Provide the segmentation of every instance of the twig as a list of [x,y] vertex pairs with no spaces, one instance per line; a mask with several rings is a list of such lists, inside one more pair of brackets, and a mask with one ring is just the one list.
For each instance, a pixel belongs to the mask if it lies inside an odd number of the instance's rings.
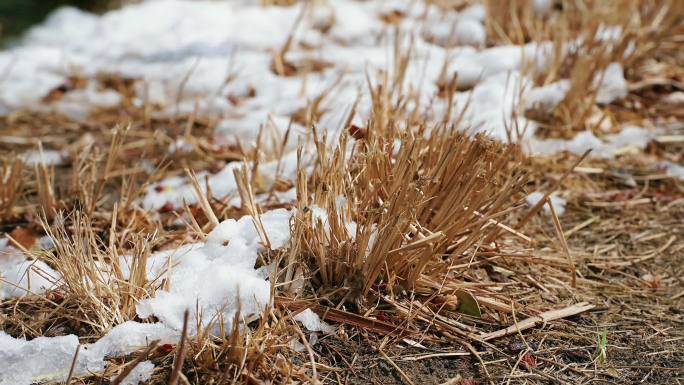
[[552,321],[576,315],[594,308],[595,306],[586,302],[583,302],[560,309],[552,310],[541,313],[540,315],[528,318],[516,324],[494,332],[483,334],[479,336],[483,341],[487,341],[517,333],[524,330]]
[[476,357],[482,366],[488,381],[491,385],[494,385],[494,382],[492,380],[485,363],[482,359],[479,354],[470,343],[466,342],[464,342],[464,346]]
[[188,176],[190,180],[197,199],[199,205],[202,210],[205,214],[212,226],[212,229],[219,225],[219,222],[215,214],[212,209],[210,204],[205,194],[202,193],[201,188],[196,176],[193,172],[186,168],[185,171]]
[[319,383],[316,365],[315,357],[313,351],[304,334],[299,327],[294,327],[295,330],[299,336],[302,342],[307,350],[312,367],[313,379],[314,385]]
[[437,353],[414,356],[404,357],[400,360],[405,361],[417,361],[427,359],[447,357],[454,357],[469,356],[473,353],[469,352],[447,352],[443,353]]
[[571,284],[572,288],[576,288],[576,276],[577,274],[576,265],[570,251],[559,220],[558,216],[556,212],[553,204],[547,199],[548,206],[549,206],[554,226],[556,232],[562,247],[565,255],[570,265],[572,272]]
[[181,369],[185,358],[188,327],[189,312],[187,309],[184,313],[184,319],[181,338],[176,356],[174,361],[174,365],[172,371],[168,384],[171,385],[176,385],[180,376]]
[[81,346],[80,343],[77,347],[73,358],[65,384],[69,385],[74,372],[78,357]]

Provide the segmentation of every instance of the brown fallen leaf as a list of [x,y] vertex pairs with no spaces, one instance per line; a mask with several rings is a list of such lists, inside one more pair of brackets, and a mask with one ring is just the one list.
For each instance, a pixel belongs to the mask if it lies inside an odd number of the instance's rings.
[[33,247],[39,237],[35,231],[31,229],[21,227],[17,227],[9,233],[10,237],[20,245],[23,249],[29,250]]
[[481,310],[478,302],[473,295],[468,292],[464,290],[456,290],[455,294],[459,301],[458,311],[465,314],[480,318],[481,316]]

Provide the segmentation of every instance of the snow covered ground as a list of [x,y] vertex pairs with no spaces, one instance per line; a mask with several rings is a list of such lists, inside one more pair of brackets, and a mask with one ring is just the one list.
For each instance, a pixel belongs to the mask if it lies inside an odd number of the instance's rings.
[[[553,53],[549,42],[486,48],[485,7],[476,4],[458,12],[446,13],[417,1],[315,1],[304,12],[301,24],[295,24],[303,6],[263,7],[256,1],[205,1],[149,0],[98,16],[70,8],[59,9],[45,23],[32,29],[18,46],[0,53],[0,115],[23,109],[55,109],[76,120],[86,119],[92,109],[117,105],[121,98],[114,90],[99,90],[93,78],[99,73],[111,73],[138,79],[136,104],[153,103],[166,115],[192,112],[199,106],[199,113],[219,119],[216,141],[229,141],[238,136],[243,144],[255,141],[260,124],[271,124],[283,134],[293,113],[334,85],[333,91],[322,101],[319,127],[332,133],[338,132],[356,99],[360,100],[355,122],[361,126],[372,108],[365,78],[368,73],[374,80],[379,70],[393,71],[395,27],[382,21],[383,14],[404,14],[400,27],[404,33],[399,46],[412,51],[404,87],[416,96],[414,103],[427,120],[439,121],[448,109],[447,100],[437,97],[440,75],[458,73],[459,91],[454,95],[453,117],[466,107],[464,123],[473,132],[484,132],[500,140],[507,140],[507,127],[526,127],[524,147],[531,152],[549,153],[565,150],[580,154],[591,147],[597,155],[611,157],[624,145],[643,147],[653,134],[636,126],[602,140],[588,132],[578,134],[572,141],[535,139],[536,123],[513,113],[521,106],[551,109],[562,100],[569,87],[567,80],[535,88],[522,69],[544,72]],[[157,316],[159,324],[126,323],[115,328],[101,340],[84,348],[79,357],[76,374],[103,369],[105,357],[133,351],[151,340],[176,341],[184,310],[199,305],[206,315],[221,309],[225,321],[233,318],[239,292],[244,316],[257,314],[268,302],[269,284],[263,272],[253,268],[260,246],[250,218],[222,222],[203,244],[191,245],[170,255],[167,251],[151,256],[148,274],[159,274],[172,264],[171,289],[137,305],[139,317]],[[21,385],[43,380],[63,380],[79,341],[75,335],[22,341],[0,332],[0,385]],[[42,262],[31,263],[20,257],[2,265],[4,283],[0,290],[3,298],[44,291],[60,278],[57,273]],[[140,204],[147,210],[194,201],[194,192],[186,180],[177,178],[150,187]],[[291,63],[320,62],[326,68],[299,76],[278,76],[271,70],[274,54],[282,49],[290,30],[294,30],[294,43],[284,57]],[[613,63],[597,81],[599,104],[626,96],[627,87],[620,64]],[[290,212],[278,209],[262,216],[273,248],[281,247],[288,241]],[[231,171],[240,164],[231,163],[223,170],[207,177],[212,193],[223,197],[237,190]],[[89,80],[86,87],[69,92],[63,100],[46,104],[41,99],[74,74]],[[287,154],[279,171],[275,163],[262,165],[261,173],[272,180],[277,175],[293,180],[296,172],[296,152]],[[47,152],[27,154],[26,161],[61,162],[62,153]],[[151,369],[149,363],[131,378],[143,379]],[[544,1],[534,1],[535,9],[545,13]],[[304,320],[313,330],[321,327],[308,317]],[[305,128],[295,125],[296,133],[305,134]],[[682,174],[675,164],[668,171]],[[561,198],[555,198],[554,205],[562,206]],[[231,97],[239,97],[240,103],[231,102]]]
[[[219,132],[246,140],[255,138],[257,127],[271,117],[279,130],[284,130],[292,114],[328,88],[343,74],[342,82],[324,102],[320,109],[326,112],[319,124],[322,129],[336,129],[357,96],[361,96],[359,124],[368,113],[365,71],[392,70],[394,27],[382,21],[382,16],[394,12],[406,15],[400,25],[404,35],[400,45],[412,51],[405,87],[420,96],[420,105],[432,107],[423,112],[427,118],[440,118],[447,107],[445,100],[436,98],[438,81],[446,64],[446,75],[458,73],[458,87],[469,91],[458,92],[454,101],[455,115],[469,103],[465,124],[499,139],[506,139],[506,128],[522,87],[529,96],[527,103],[551,108],[561,100],[568,86],[562,83],[535,90],[520,70],[527,67],[543,72],[548,65],[552,51],[550,43],[532,43],[522,46],[499,46],[485,49],[484,6],[473,5],[460,12],[445,12],[418,2],[389,1],[361,2],[346,0],[316,2],[306,10],[301,23],[295,23],[303,7],[263,7],[255,1],[195,1],[157,0],[129,6],[98,16],[67,7],[58,10],[42,25],[33,28],[16,48],[0,53],[1,85],[0,91],[0,113],[23,108],[43,108],[42,98],[73,74],[89,78],[99,73],[112,73],[145,80],[139,84],[138,103],[146,101],[162,106],[166,113],[193,112],[197,103],[201,113],[220,117]],[[115,105],[120,101],[116,92],[99,90],[92,83],[84,88],[69,92],[66,99],[49,106],[82,120],[92,108]],[[293,27],[295,43],[284,58],[289,61],[321,60],[328,68],[303,76],[283,77],[271,72],[273,54],[279,52]],[[608,67],[599,91],[598,102],[607,103],[626,94],[626,86],[620,65],[616,63]],[[534,132],[535,124],[519,117],[518,125]],[[250,96],[237,105],[229,101],[229,96]]]
[[[535,88],[522,69],[544,72],[554,52],[549,42],[485,48],[484,7],[476,4],[458,12],[445,12],[418,2],[391,1],[363,2],[348,0],[314,2],[311,7],[264,7],[253,1],[195,1],[157,0],[129,6],[98,16],[70,8],[59,9],[44,24],[30,30],[19,47],[0,53],[0,114],[19,109],[56,109],[75,119],[86,119],[91,109],[119,104],[120,96],[112,90],[99,90],[92,80],[84,88],[68,92],[63,100],[46,105],[40,99],[75,75],[91,80],[97,73],[110,73],[138,79],[136,104],[151,103],[162,108],[162,114],[190,113],[199,107],[199,113],[219,118],[215,140],[225,143],[238,136],[243,144],[255,141],[260,124],[270,125],[282,135],[288,126],[292,114],[333,86],[333,91],[322,101],[319,110],[324,112],[317,127],[337,133],[355,101],[360,97],[355,123],[362,126],[371,109],[365,76],[368,72],[373,80],[380,70],[393,71],[394,27],[382,21],[383,14],[404,14],[400,27],[404,34],[400,45],[405,51],[412,47],[404,88],[417,98],[412,102],[427,120],[440,121],[448,109],[447,99],[437,97],[439,78],[457,72],[459,90],[453,99],[453,118],[465,109],[463,126],[474,132],[485,132],[496,139],[507,140],[507,128],[525,128],[525,148],[530,152],[580,151],[591,146],[597,154],[610,155],[615,146],[587,132],[570,142],[535,139],[536,123],[512,114],[521,106],[551,109],[562,100],[569,87],[567,80]],[[271,70],[274,54],[282,48],[291,29],[295,42],[284,58],[293,63],[317,60],[327,64],[321,71],[290,77],[278,76]],[[149,190],[143,204],[148,209],[195,199],[189,184],[170,180],[160,194],[156,186]],[[596,82],[599,89],[597,100],[603,104],[626,95],[627,87],[620,65],[614,62]],[[235,191],[225,183],[235,164],[211,178],[210,187],[219,197]],[[58,161],[59,154],[29,155],[26,160]],[[645,132],[629,139],[642,146],[649,138]],[[280,175],[288,179],[294,176],[291,166]],[[295,133],[303,135],[306,128],[294,124]],[[288,142],[296,147],[297,137]],[[295,23],[303,11],[302,22]]]

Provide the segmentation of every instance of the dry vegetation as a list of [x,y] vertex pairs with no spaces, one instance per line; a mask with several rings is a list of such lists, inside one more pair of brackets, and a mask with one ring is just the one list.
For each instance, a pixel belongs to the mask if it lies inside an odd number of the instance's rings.
[[[76,333],[84,343],[96,340],[117,324],[137,318],[134,304],[170,283],[146,279],[145,262],[151,252],[203,239],[218,221],[252,214],[259,229],[258,213],[280,206],[296,209],[291,242],[284,250],[262,254],[261,264],[277,263],[272,286],[272,306],[246,328],[235,326],[218,337],[205,328],[175,345],[154,345],[129,356],[112,359],[106,373],[72,380],[71,384],[98,384],[123,375],[145,358],[158,366],[150,384],[389,383],[682,383],[684,362],[684,285],[681,258],[684,252],[684,184],[651,166],[662,160],[684,162],[683,107],[658,104],[663,96],[684,89],[682,2],[675,1],[564,1],[545,19],[536,18],[527,2],[509,1],[510,9],[490,5],[490,44],[550,39],[559,54],[570,39],[584,38],[574,54],[558,60],[550,73],[535,78],[539,85],[567,77],[573,86],[564,101],[542,119],[546,136],[569,137],[576,130],[590,128],[599,133],[619,130],[623,123],[674,123],[671,134],[638,151],[608,161],[565,154],[529,159],[517,147],[461,134],[462,125],[428,124],[404,111],[401,78],[384,80],[382,85],[369,84],[374,113],[364,128],[350,125],[332,149],[315,129],[316,103],[293,119],[308,123],[318,154],[312,175],[301,170],[296,181],[280,181],[268,192],[258,181],[258,163],[281,156],[286,138],[262,138],[257,149],[211,145],[212,122],[191,115],[163,121],[148,114],[154,106],[135,107],[125,100],[118,109],[97,111],[85,124],[52,114],[21,112],[0,119],[0,226],[24,252],[51,265],[64,277],[54,291],[0,302],[0,325],[10,336],[30,338]],[[256,162],[253,169],[236,172],[243,204],[235,208],[225,199],[198,196],[199,204],[149,215],[133,204],[147,184],[167,176],[186,175],[186,170],[217,170],[227,162],[244,159]],[[622,62],[632,86],[626,101],[597,107],[591,82],[595,74],[617,59]],[[24,165],[19,154],[38,145],[70,152],[68,165],[53,167]],[[544,202],[529,209],[523,197],[536,190],[564,193],[569,201],[565,216],[540,215]],[[308,306],[336,328],[336,333],[314,338],[291,318]],[[606,19],[624,27],[614,48],[591,38]],[[254,194],[285,190],[295,185],[298,201],[255,203]],[[127,91],[135,80],[101,75],[102,86]],[[168,156],[165,149],[179,137],[192,144],[192,151]],[[117,255],[134,255],[129,279],[123,277]],[[35,242],[43,233],[52,236],[56,247],[45,252]],[[314,208],[326,210],[329,232]],[[399,54],[395,64],[400,70],[409,56]],[[183,215],[192,223],[179,227],[174,220]],[[457,86],[446,84],[444,97],[451,97]],[[116,278],[101,280],[102,265]],[[58,99],[71,85],[49,96]],[[608,118],[610,131],[597,129]],[[156,171],[142,168],[141,159]]]

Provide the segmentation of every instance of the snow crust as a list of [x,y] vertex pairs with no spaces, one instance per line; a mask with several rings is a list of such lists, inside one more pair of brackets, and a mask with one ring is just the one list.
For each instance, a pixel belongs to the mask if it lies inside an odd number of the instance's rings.
[[[65,381],[79,343],[78,337],[74,335],[54,337],[39,337],[29,341],[12,337],[0,330],[0,360],[3,364],[3,369],[0,373],[0,385],[27,385],[35,383]],[[109,333],[93,344],[83,345],[79,352],[74,371],[76,376],[102,371],[105,366],[104,359],[130,353],[146,346],[153,340],[158,340],[162,343],[172,343],[178,341],[179,333],[160,324],[145,324],[129,321],[113,328]],[[130,385],[149,377],[151,362],[133,371],[126,379]]]
[[[141,382],[149,380],[152,374],[155,367],[151,361],[143,361],[136,366],[121,382],[122,385],[137,385]],[[112,380],[115,378],[113,375]]]
[[294,316],[294,319],[299,322],[308,330],[314,332],[321,332],[321,331],[329,333],[334,329],[331,326],[322,321],[318,315],[308,308]]

